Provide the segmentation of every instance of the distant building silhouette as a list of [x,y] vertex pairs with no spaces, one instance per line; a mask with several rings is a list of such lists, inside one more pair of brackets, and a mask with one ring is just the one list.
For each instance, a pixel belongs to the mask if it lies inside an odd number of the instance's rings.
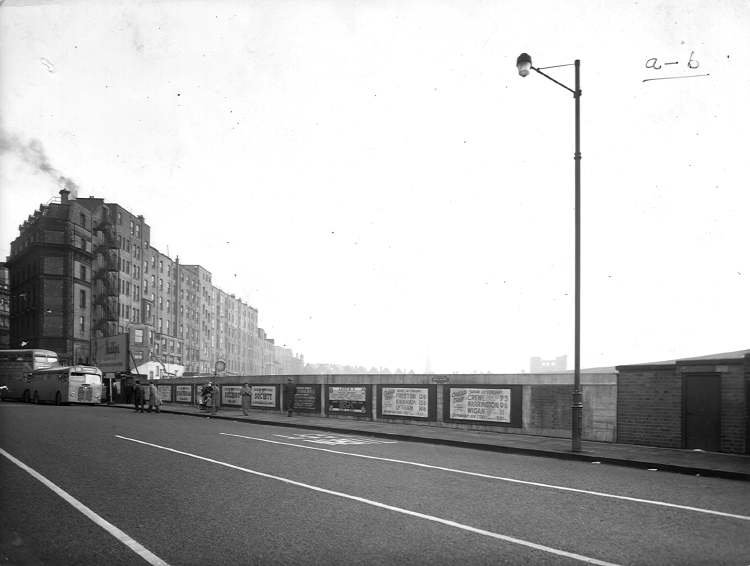
[[558,371],[567,371],[567,355],[562,356],[559,356],[553,360],[544,360],[540,357],[534,357],[530,358],[530,373],[542,373]]

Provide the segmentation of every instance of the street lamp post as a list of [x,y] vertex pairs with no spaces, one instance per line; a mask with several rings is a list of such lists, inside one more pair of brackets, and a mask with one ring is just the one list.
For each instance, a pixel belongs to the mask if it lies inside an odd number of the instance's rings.
[[[522,53],[517,60],[517,67],[520,77],[526,77],[531,69],[572,93],[575,101],[575,151],[574,155],[575,171],[575,245],[574,320],[574,388],[572,398],[572,452],[581,452],[583,400],[580,378],[580,261],[581,229],[580,222],[581,218],[580,203],[580,163],[581,159],[580,142],[580,99],[581,95],[580,82],[580,60],[576,59],[572,65],[575,67],[575,88],[572,89],[546,74],[542,70],[554,67],[537,68],[532,65],[531,57],[526,53]],[[571,64],[553,66],[556,67],[571,66]]]

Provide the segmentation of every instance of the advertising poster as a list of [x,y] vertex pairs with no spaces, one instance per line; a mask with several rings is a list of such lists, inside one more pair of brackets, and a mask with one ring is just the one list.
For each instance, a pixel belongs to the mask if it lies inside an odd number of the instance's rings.
[[294,401],[294,410],[311,411],[320,411],[319,394],[319,386],[309,385],[297,385],[295,390]]
[[177,402],[192,403],[192,385],[175,385],[175,398]]
[[112,372],[122,372],[127,371],[129,367],[128,354],[128,334],[122,334],[120,335],[95,339],[94,344],[94,358],[95,364],[103,373]]
[[221,387],[221,392],[222,404],[224,405],[241,406],[241,386],[232,386],[226,385]]
[[328,391],[328,411],[333,413],[342,412],[362,414],[366,414],[367,410],[367,388],[364,386],[329,386]]
[[366,401],[366,387],[362,386],[361,387],[353,386],[329,386],[329,400],[344,401]]
[[172,386],[168,385],[157,385],[158,392],[162,402],[172,402]]
[[276,386],[263,386],[253,385],[251,387],[252,391],[251,402],[251,406],[258,407],[265,407],[276,408]]
[[450,388],[450,419],[457,419],[511,423],[511,389],[505,389],[452,388]]
[[383,387],[381,398],[382,414],[392,416],[402,416],[428,418],[429,414],[429,396],[427,388],[411,388]]

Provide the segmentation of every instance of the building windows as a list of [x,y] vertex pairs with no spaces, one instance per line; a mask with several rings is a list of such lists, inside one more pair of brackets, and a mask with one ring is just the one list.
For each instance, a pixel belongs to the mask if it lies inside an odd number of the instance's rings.
[[79,305],[81,309],[85,309],[86,307],[86,291],[82,289],[79,292]]
[[80,278],[85,281],[86,281],[87,277],[86,266],[82,264],[80,264],[79,269],[80,274]]
[[144,331],[143,329],[135,329],[134,332],[134,343],[138,345],[142,345],[144,343],[144,339],[143,335]]
[[130,233],[132,236],[135,232],[135,228],[134,223],[131,219],[130,222]]
[[80,332],[82,335],[85,334],[85,318],[82,314],[79,318],[79,326]]

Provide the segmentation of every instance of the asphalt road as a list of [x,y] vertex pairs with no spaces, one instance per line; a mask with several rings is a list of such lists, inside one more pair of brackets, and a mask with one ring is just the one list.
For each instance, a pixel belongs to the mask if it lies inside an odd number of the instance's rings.
[[744,565],[750,564],[750,486],[745,482],[405,442],[166,414],[143,414],[107,407],[61,407],[0,403],[0,564],[61,565],[106,565],[385,564],[647,564],[660,565],[721,564]]

